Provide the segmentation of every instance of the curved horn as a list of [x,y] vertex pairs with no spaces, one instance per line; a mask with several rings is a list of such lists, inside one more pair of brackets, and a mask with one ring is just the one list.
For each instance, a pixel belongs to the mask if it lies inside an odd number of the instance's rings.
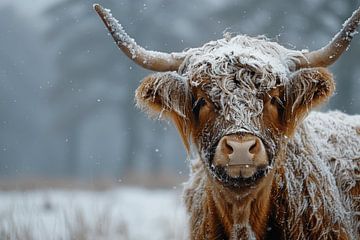
[[353,37],[357,33],[356,29],[360,23],[360,8],[353,12],[352,16],[343,24],[343,27],[327,45],[318,50],[306,53],[304,55],[305,58],[301,58],[296,64],[296,69],[304,68],[317,67],[326,67],[334,63],[348,47]]
[[117,45],[126,55],[136,63],[141,66],[147,69],[157,71],[177,71],[184,59],[184,53],[166,53],[151,51],[146,50],[137,44],[134,39],[130,38],[129,36],[115,18],[111,15],[110,10],[104,8],[98,4],[94,4],[93,7],[100,17],[111,34]]

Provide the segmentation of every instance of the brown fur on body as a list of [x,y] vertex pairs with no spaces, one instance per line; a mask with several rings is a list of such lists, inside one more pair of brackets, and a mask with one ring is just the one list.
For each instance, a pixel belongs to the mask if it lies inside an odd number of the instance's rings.
[[[354,239],[359,239],[359,181],[360,135],[356,124],[360,124],[360,116],[350,116],[337,112],[308,114],[310,110],[327,100],[332,94],[335,88],[332,76],[325,68],[310,68],[291,72],[292,58],[302,54],[292,50],[288,50],[274,43],[261,39],[244,36],[237,36],[231,39],[224,39],[208,43],[201,48],[189,50],[188,56],[179,72],[170,72],[153,74],[143,80],[136,92],[137,105],[148,111],[170,118],[178,129],[187,149],[193,148],[200,157],[191,163],[192,173],[184,192],[184,198],[190,219],[190,239]],[[238,134],[244,132],[260,137],[266,146],[271,160],[269,173],[250,185],[238,187],[229,185],[217,176],[211,168],[212,152],[219,139],[230,134]],[[201,100],[201,106],[196,105]]]
[[[299,129],[295,134],[295,139],[288,142],[283,156],[276,157],[279,164],[274,174],[270,175],[251,193],[232,191],[223,187],[206,174],[202,161],[197,161],[193,165],[192,176],[184,192],[184,196],[187,209],[191,216],[191,239],[249,239],[245,236],[237,238],[232,235],[235,227],[241,225],[243,219],[238,218],[249,217],[249,225],[243,227],[252,230],[257,239],[293,239],[354,239],[349,233],[353,232],[354,236],[359,236],[359,221],[360,203],[359,194],[360,190],[359,173],[360,137],[356,132],[356,122],[360,121],[359,117],[340,122],[337,118],[346,118],[345,114],[333,113],[321,114],[317,113],[310,117]],[[323,137],[324,132],[319,131],[315,136],[311,132],[315,129],[306,129],[314,125],[314,120],[317,124],[325,124],[328,137],[325,141],[333,141],[332,136],[340,130],[333,126],[341,126],[343,133],[349,132],[353,135],[337,135],[338,142],[347,138],[354,152],[350,152],[345,156],[337,149],[338,156],[342,155],[342,164],[348,166],[341,169],[336,169],[332,146],[319,146],[314,139],[310,139],[304,136]],[[344,202],[341,207],[348,205],[349,216],[340,216],[336,213],[342,209],[331,209],[322,201],[337,197],[342,198]],[[330,172],[312,171],[322,167],[313,165],[317,162],[311,160],[324,157],[323,163]],[[330,189],[335,186],[327,183],[327,177],[336,182],[336,189]],[[293,191],[292,186],[304,186],[297,191]],[[345,170],[348,178],[341,181]],[[337,121],[343,124],[333,125],[328,125]],[[313,152],[317,148],[322,148],[322,152]],[[325,121],[318,123],[321,116]],[[297,178],[288,178],[293,174]],[[298,163],[304,168],[298,168]],[[272,187],[270,192],[268,186]],[[307,171],[300,171],[307,168]],[[333,191],[340,191],[334,194]],[[349,125],[349,121],[354,123]],[[310,188],[315,186],[315,190]],[[332,118],[334,114],[336,118]],[[201,210],[198,206],[202,206]]]
[[268,175],[266,181],[264,178],[261,184],[255,190],[249,191],[239,191],[235,189],[229,189],[225,188],[219,183],[215,181],[211,176],[207,176],[203,166],[198,161],[196,169],[193,169],[193,177],[196,181],[190,181],[184,191],[184,197],[187,209],[190,214],[190,239],[262,239],[267,228],[267,223],[270,211],[270,205],[271,184],[265,183],[273,178],[272,174]]
[[[255,189],[251,189],[247,192],[228,189],[223,186],[206,173],[203,163],[199,160],[193,162],[192,175],[184,191],[184,197],[187,209],[190,214],[190,239],[250,239],[253,235],[257,239],[357,239],[360,233],[359,223],[360,203],[359,195],[360,189],[359,173],[360,135],[356,133],[356,122],[360,122],[360,117],[354,117],[346,122],[338,122],[345,133],[349,131],[353,135],[336,135],[339,140],[347,138],[354,152],[350,152],[345,156],[338,150],[338,156],[342,155],[342,159],[334,159],[332,145],[320,146],[312,139],[305,136],[322,137],[323,132],[319,131],[315,136],[310,126],[321,124],[319,117],[324,119],[323,123],[327,127],[338,118],[345,118],[346,116],[337,112],[333,112],[326,114],[315,113],[303,124],[295,134],[295,138],[284,145],[284,153],[277,157],[278,166],[273,173],[267,176]],[[339,132],[333,125],[332,129],[327,128],[328,137],[325,141],[331,141],[334,132]],[[326,157],[321,159],[326,167],[316,165],[317,161],[312,160],[321,157]],[[343,169],[336,169],[334,161],[342,161]],[[247,234],[235,235],[239,227]],[[330,180],[336,182],[335,186],[327,182]],[[345,208],[346,215],[340,212],[344,210],[337,207]],[[320,152],[315,152],[319,147],[324,149]],[[323,201],[334,201],[335,203],[328,204]],[[303,186],[299,189],[293,189],[294,186]],[[342,180],[345,171],[348,175]],[[336,115],[335,119],[331,116]]]

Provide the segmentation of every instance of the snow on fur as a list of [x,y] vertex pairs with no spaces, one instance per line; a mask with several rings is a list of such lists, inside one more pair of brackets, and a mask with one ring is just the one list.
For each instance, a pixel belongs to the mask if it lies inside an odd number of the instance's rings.
[[[332,229],[333,225],[324,225],[323,220],[322,208],[326,215],[331,217],[331,221],[345,227],[344,231],[355,239],[359,231],[359,224],[355,217],[358,213],[354,211],[356,204],[350,195],[349,190],[354,187],[359,176],[355,175],[355,169],[359,169],[359,161],[355,161],[360,153],[360,138],[354,131],[354,122],[360,123],[360,117],[350,117],[335,111],[327,114],[313,113],[299,129],[286,148],[286,164],[278,166],[285,169],[285,176],[277,175],[277,182],[283,182],[290,210],[289,219],[283,219],[286,226],[284,230],[293,239],[304,239],[308,237],[305,232],[306,224],[301,217],[310,207],[310,218],[314,218],[316,222],[315,227],[322,230],[324,238]],[[301,57],[303,53],[286,49],[279,45],[262,38],[252,38],[245,36],[237,36],[230,39],[223,39],[205,44],[203,47],[189,50],[180,73],[189,78],[189,84],[196,87],[200,85],[204,92],[208,94],[213,103],[221,110],[220,116],[225,119],[220,119],[211,127],[219,130],[214,136],[206,135],[206,130],[202,139],[202,158],[207,160],[210,147],[222,136],[233,133],[242,132],[249,132],[260,136],[264,139],[271,139],[266,131],[259,129],[262,111],[264,106],[258,93],[265,93],[274,88],[286,84],[296,58]],[[196,170],[189,183],[187,191],[194,190],[194,196],[203,197],[201,193],[206,186],[205,181],[199,180],[206,175],[202,170]],[[202,214],[194,211],[203,200],[192,200],[193,208],[188,210],[194,214]],[[329,143],[323,142],[335,137],[337,143],[329,148]],[[306,86],[299,90],[299,99],[305,95]],[[232,125],[227,128],[221,125],[225,121],[233,121]],[[209,77],[210,81],[204,83],[202,76]],[[269,146],[273,146],[272,152],[276,151],[273,141]],[[294,106],[300,104],[296,99]]]
[[[276,151],[274,143],[266,130],[259,129],[263,108],[263,102],[261,94],[265,94],[272,89],[286,84],[296,61],[303,56],[301,52],[287,49],[276,43],[269,41],[264,37],[255,38],[242,35],[238,35],[231,38],[226,38],[210,42],[201,47],[188,50],[187,55],[179,73],[188,78],[190,87],[201,86],[202,90],[207,94],[212,101],[222,111],[218,114],[223,118],[219,118],[217,122],[211,124],[211,129],[218,129],[217,133],[210,136],[206,135],[207,131],[204,132],[201,154],[206,159],[210,149],[222,136],[234,133],[244,132],[248,132],[269,140],[268,144],[271,148],[272,155]],[[223,126],[224,121],[228,122],[230,121],[234,124]],[[205,83],[203,77],[212,79]]]
[[154,79],[149,85],[143,85],[143,88],[137,90],[136,92],[137,106],[143,110],[148,111],[149,115],[158,115],[158,113],[151,111],[146,104],[142,99],[154,102],[157,96],[161,96],[162,104],[162,110],[159,117],[160,117],[164,111],[173,111],[177,113],[180,117],[186,118],[186,114],[185,103],[190,96],[179,94],[179,92],[187,92],[188,85],[185,78],[173,72],[167,72],[165,73],[157,73],[153,74],[148,77]]
[[[289,208],[292,212],[288,214],[289,219],[284,219],[288,232],[297,232],[293,229],[305,229],[307,223],[302,221],[301,216],[310,208],[311,213],[310,217],[316,220],[316,228],[322,230],[325,239],[327,234],[332,231],[332,226],[324,224],[322,210],[330,217],[333,222],[346,227],[345,231],[356,240],[360,230],[358,220],[354,217],[358,214],[355,210],[359,203],[359,199],[356,201],[350,194],[350,189],[354,187],[359,179],[358,173],[359,165],[360,149],[360,135],[356,133],[356,123],[360,123],[360,116],[349,116],[339,112],[319,113],[313,112],[299,128],[294,137],[289,143],[286,151],[287,157],[287,161],[284,166],[278,166],[285,169],[285,176],[277,175],[277,182],[284,182],[284,186],[290,206]],[[301,230],[298,236],[291,236],[291,239],[304,239],[308,237]],[[303,192],[307,192],[306,196]]]
[[[308,117],[296,133],[293,139],[289,140],[286,150],[286,162],[276,167],[275,181],[278,188],[277,203],[282,208],[281,204],[288,204],[285,216],[280,214],[276,216],[277,220],[283,227],[284,235],[289,239],[307,239],[312,236],[306,235],[306,227],[309,220],[302,217],[306,212],[310,212],[309,218],[316,220],[314,232],[319,231],[323,233],[321,239],[327,239],[328,235],[332,230],[333,225],[341,225],[343,231],[347,232],[352,239],[358,239],[360,230],[358,209],[360,205],[360,198],[352,196],[349,191],[360,179],[359,173],[360,165],[360,135],[357,131],[360,123],[360,116],[351,116],[338,112],[321,113],[313,112]],[[187,211],[200,220],[203,215],[201,206],[205,200],[206,176],[205,167],[201,160],[192,160],[191,176],[184,188],[184,194]],[[324,213],[331,218],[332,224],[325,224]]]
[[[191,177],[184,190],[184,196],[188,212],[190,215],[193,233],[200,231],[206,215],[204,208],[208,201],[209,177],[217,177],[213,172],[209,163],[214,146],[224,135],[240,133],[248,133],[258,136],[264,141],[273,158],[270,168],[274,167],[274,179],[275,189],[273,189],[272,213],[282,229],[283,236],[288,239],[327,238],[329,234],[340,236],[345,234],[356,240],[359,236],[359,213],[360,201],[359,196],[353,196],[350,191],[359,181],[360,138],[356,124],[360,124],[360,116],[349,116],[338,112],[322,113],[313,113],[302,123],[298,127],[293,138],[276,139],[268,129],[261,129],[262,114],[264,109],[263,96],[273,89],[288,84],[292,76],[296,61],[303,57],[302,52],[287,49],[262,37],[256,38],[241,35],[210,42],[201,47],[188,50],[184,61],[178,72],[154,74],[150,76],[154,81],[144,81],[137,92],[137,100],[139,105],[146,108],[149,92],[153,99],[161,95],[163,111],[173,110],[186,121],[186,105],[189,101],[192,88],[200,88],[216,107],[218,118],[213,122],[208,122],[200,134],[199,153],[200,159],[191,161],[192,169]],[[308,92],[310,85],[317,82],[311,71],[296,89],[298,95],[294,102],[292,111],[302,104],[311,102],[313,94]],[[255,238],[250,222],[235,223],[231,234],[235,239],[241,237]],[[313,229],[307,229],[310,222]],[[284,152],[284,158],[280,152]]]

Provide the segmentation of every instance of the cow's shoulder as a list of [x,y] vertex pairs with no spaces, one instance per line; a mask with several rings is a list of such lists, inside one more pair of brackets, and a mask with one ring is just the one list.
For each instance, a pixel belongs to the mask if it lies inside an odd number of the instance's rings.
[[[352,214],[354,205],[350,201],[349,189],[357,184],[355,171],[360,168],[358,159],[360,152],[360,135],[357,131],[357,127],[360,122],[360,116],[351,116],[336,111],[325,113],[311,113],[305,121],[299,126],[292,139],[290,139],[285,149],[285,157],[279,165],[277,171],[282,174],[276,174],[275,180],[277,192],[277,218],[286,223],[286,232],[302,238],[308,238],[312,233],[311,238],[315,238],[326,232],[331,233],[335,238],[339,232],[346,232],[352,237],[356,228]],[[307,232],[309,226],[313,231]]]
[[326,151],[333,154],[344,157],[352,157],[352,155],[360,154],[360,115],[350,115],[337,111],[331,111],[326,113],[316,112],[312,112],[305,120],[303,124],[304,126],[302,134],[307,134],[311,140],[317,151]]

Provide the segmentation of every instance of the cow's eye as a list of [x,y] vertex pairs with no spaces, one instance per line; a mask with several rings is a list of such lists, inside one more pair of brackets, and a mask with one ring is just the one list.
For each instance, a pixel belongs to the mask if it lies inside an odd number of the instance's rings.
[[270,102],[272,105],[276,105],[276,106],[284,109],[285,107],[283,102],[280,98],[276,96],[272,96],[270,100]]
[[193,109],[192,110],[195,116],[199,116],[199,114],[201,107],[205,106],[206,104],[206,100],[203,98],[198,98],[200,99],[196,100],[193,106]]

